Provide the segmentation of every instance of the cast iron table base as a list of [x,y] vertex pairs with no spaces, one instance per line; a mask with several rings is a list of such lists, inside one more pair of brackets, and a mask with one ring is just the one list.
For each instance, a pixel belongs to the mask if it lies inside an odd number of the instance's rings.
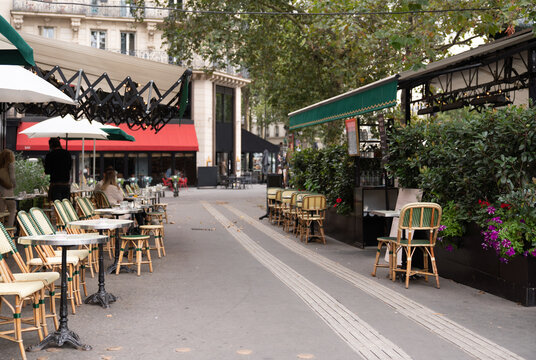
[[85,350],[87,351],[93,348],[89,345],[82,344],[78,335],[72,331],[68,329],[67,322],[67,286],[66,271],[67,267],[66,263],[67,253],[67,246],[62,246],[62,260],[61,283],[60,312],[60,318],[59,322],[60,324],[58,330],[50,334],[39,343],[28,347],[27,351],[31,352],[45,349],[49,347],[62,347],[67,344],[79,350]]

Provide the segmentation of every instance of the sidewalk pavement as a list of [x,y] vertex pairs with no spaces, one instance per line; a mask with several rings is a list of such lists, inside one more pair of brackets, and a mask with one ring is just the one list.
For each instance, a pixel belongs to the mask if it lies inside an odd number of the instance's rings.
[[[153,253],[153,274],[144,266],[140,278],[133,274],[108,275],[105,288],[119,299],[107,309],[90,305],[78,307],[76,316],[69,314],[69,328],[77,333],[82,341],[94,347],[88,352],[67,349],[28,353],[28,359],[200,359],[275,359],[471,359],[533,359],[536,348],[536,308],[529,308],[441,278],[441,289],[436,289],[432,281],[416,280],[406,290],[403,283],[389,281],[386,269],[379,269],[377,278],[370,277],[376,248],[358,249],[329,238],[326,245],[315,243],[304,244],[278,227],[258,218],[265,213],[265,186],[256,185],[246,190],[196,189],[181,190],[179,198],[174,198],[170,192],[162,200],[168,203],[169,224],[165,226],[166,257],[160,259]],[[15,343],[0,339],[0,359],[19,358],[18,349]],[[25,346],[37,343],[37,336],[28,332],[24,337]],[[88,293],[97,290],[97,279],[88,279]]]

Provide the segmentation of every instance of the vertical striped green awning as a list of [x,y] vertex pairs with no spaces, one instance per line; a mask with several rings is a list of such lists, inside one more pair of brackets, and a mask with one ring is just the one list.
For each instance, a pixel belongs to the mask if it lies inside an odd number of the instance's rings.
[[350,117],[393,106],[397,104],[397,83],[398,75],[394,75],[359,88],[296,111],[289,114],[290,120],[290,124],[289,129],[292,130],[304,127]]
[[[35,66],[33,54],[33,50],[12,26],[0,15],[0,64],[7,65],[24,65]],[[4,38],[8,41],[6,42],[3,38]]]

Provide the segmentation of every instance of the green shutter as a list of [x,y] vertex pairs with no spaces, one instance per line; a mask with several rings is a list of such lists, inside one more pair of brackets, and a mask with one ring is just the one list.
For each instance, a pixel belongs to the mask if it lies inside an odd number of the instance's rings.
[[396,77],[391,77],[387,81],[382,80],[377,84],[371,84],[356,90],[349,92],[347,96],[342,95],[332,98],[332,101],[328,100],[322,102],[304,109],[289,114],[290,118],[290,130],[346,118],[378,110],[396,105],[397,101],[397,87],[398,83]]

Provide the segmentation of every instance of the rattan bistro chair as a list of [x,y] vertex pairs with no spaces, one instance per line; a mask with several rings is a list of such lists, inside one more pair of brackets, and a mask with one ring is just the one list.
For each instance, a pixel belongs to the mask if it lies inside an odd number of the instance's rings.
[[107,196],[106,195],[103,191],[94,191],[94,194],[97,208],[110,208],[111,206]]
[[[55,328],[57,329],[59,325],[56,314],[55,299],[55,287],[54,282],[60,278],[60,274],[57,272],[37,272],[31,273],[23,260],[14,243],[4,227],[0,223],[0,248],[7,250],[7,249],[11,248],[10,254],[21,272],[13,274],[14,280],[18,282],[39,281],[43,282],[44,286],[49,290],[49,306],[50,312],[48,315],[43,307],[41,317],[41,325],[44,331],[44,335],[47,336],[48,334],[46,319],[50,317],[53,318]],[[43,301],[45,297],[44,292],[41,296],[41,305],[45,306]],[[3,282],[3,279],[0,275],[0,281]]]
[[267,203],[268,209],[269,221],[272,222],[272,219],[274,215],[275,200],[276,198],[277,191],[281,190],[281,188],[273,187],[275,188],[267,188]]
[[[281,195],[282,201],[282,207],[281,214],[283,222],[283,227],[285,231],[289,231],[295,216],[296,210],[294,205],[297,192],[296,190],[284,190]],[[291,202],[294,198],[294,204]]]
[[[44,291],[45,286],[43,281],[17,281],[15,275],[10,270],[2,255],[11,252],[11,247],[5,244],[0,247],[0,275],[2,279],[0,283],[0,304],[6,304],[13,314],[12,318],[0,320],[0,325],[4,325],[13,324],[13,330],[4,330],[0,331],[0,337],[14,342],[18,343],[22,359],[27,359],[22,337],[22,332],[33,331],[37,331],[39,340],[43,340],[43,334],[41,325],[43,320],[42,308],[40,304]],[[28,327],[22,327],[28,323],[23,317],[21,313],[25,300],[30,300],[33,305],[33,316]],[[9,300],[13,297],[14,301]]]
[[[440,205],[433,203],[420,202],[406,205],[401,210],[396,240],[391,242],[394,248],[391,265],[391,272],[392,280],[395,281],[397,272],[405,273],[405,285],[408,289],[410,277],[417,274],[424,275],[427,282],[428,280],[428,275],[435,276],[437,289],[440,287],[439,278],[435,259],[434,250],[441,219],[442,211]],[[421,249],[424,257],[424,269],[412,269],[412,258],[417,248]],[[407,255],[406,268],[398,268],[396,260],[398,249],[403,249]],[[426,238],[414,238],[415,231],[421,231],[426,233]],[[432,268],[432,273],[428,268],[428,258],[429,256]],[[403,235],[405,231],[406,236]]]
[[314,223],[318,224],[320,234],[320,238],[324,244],[326,243],[324,234],[323,223],[325,219],[326,205],[326,199],[324,195],[305,195],[302,200],[301,208],[299,208],[297,216],[298,216],[300,227],[300,240],[303,241],[303,237],[306,244],[311,236],[310,230]]

